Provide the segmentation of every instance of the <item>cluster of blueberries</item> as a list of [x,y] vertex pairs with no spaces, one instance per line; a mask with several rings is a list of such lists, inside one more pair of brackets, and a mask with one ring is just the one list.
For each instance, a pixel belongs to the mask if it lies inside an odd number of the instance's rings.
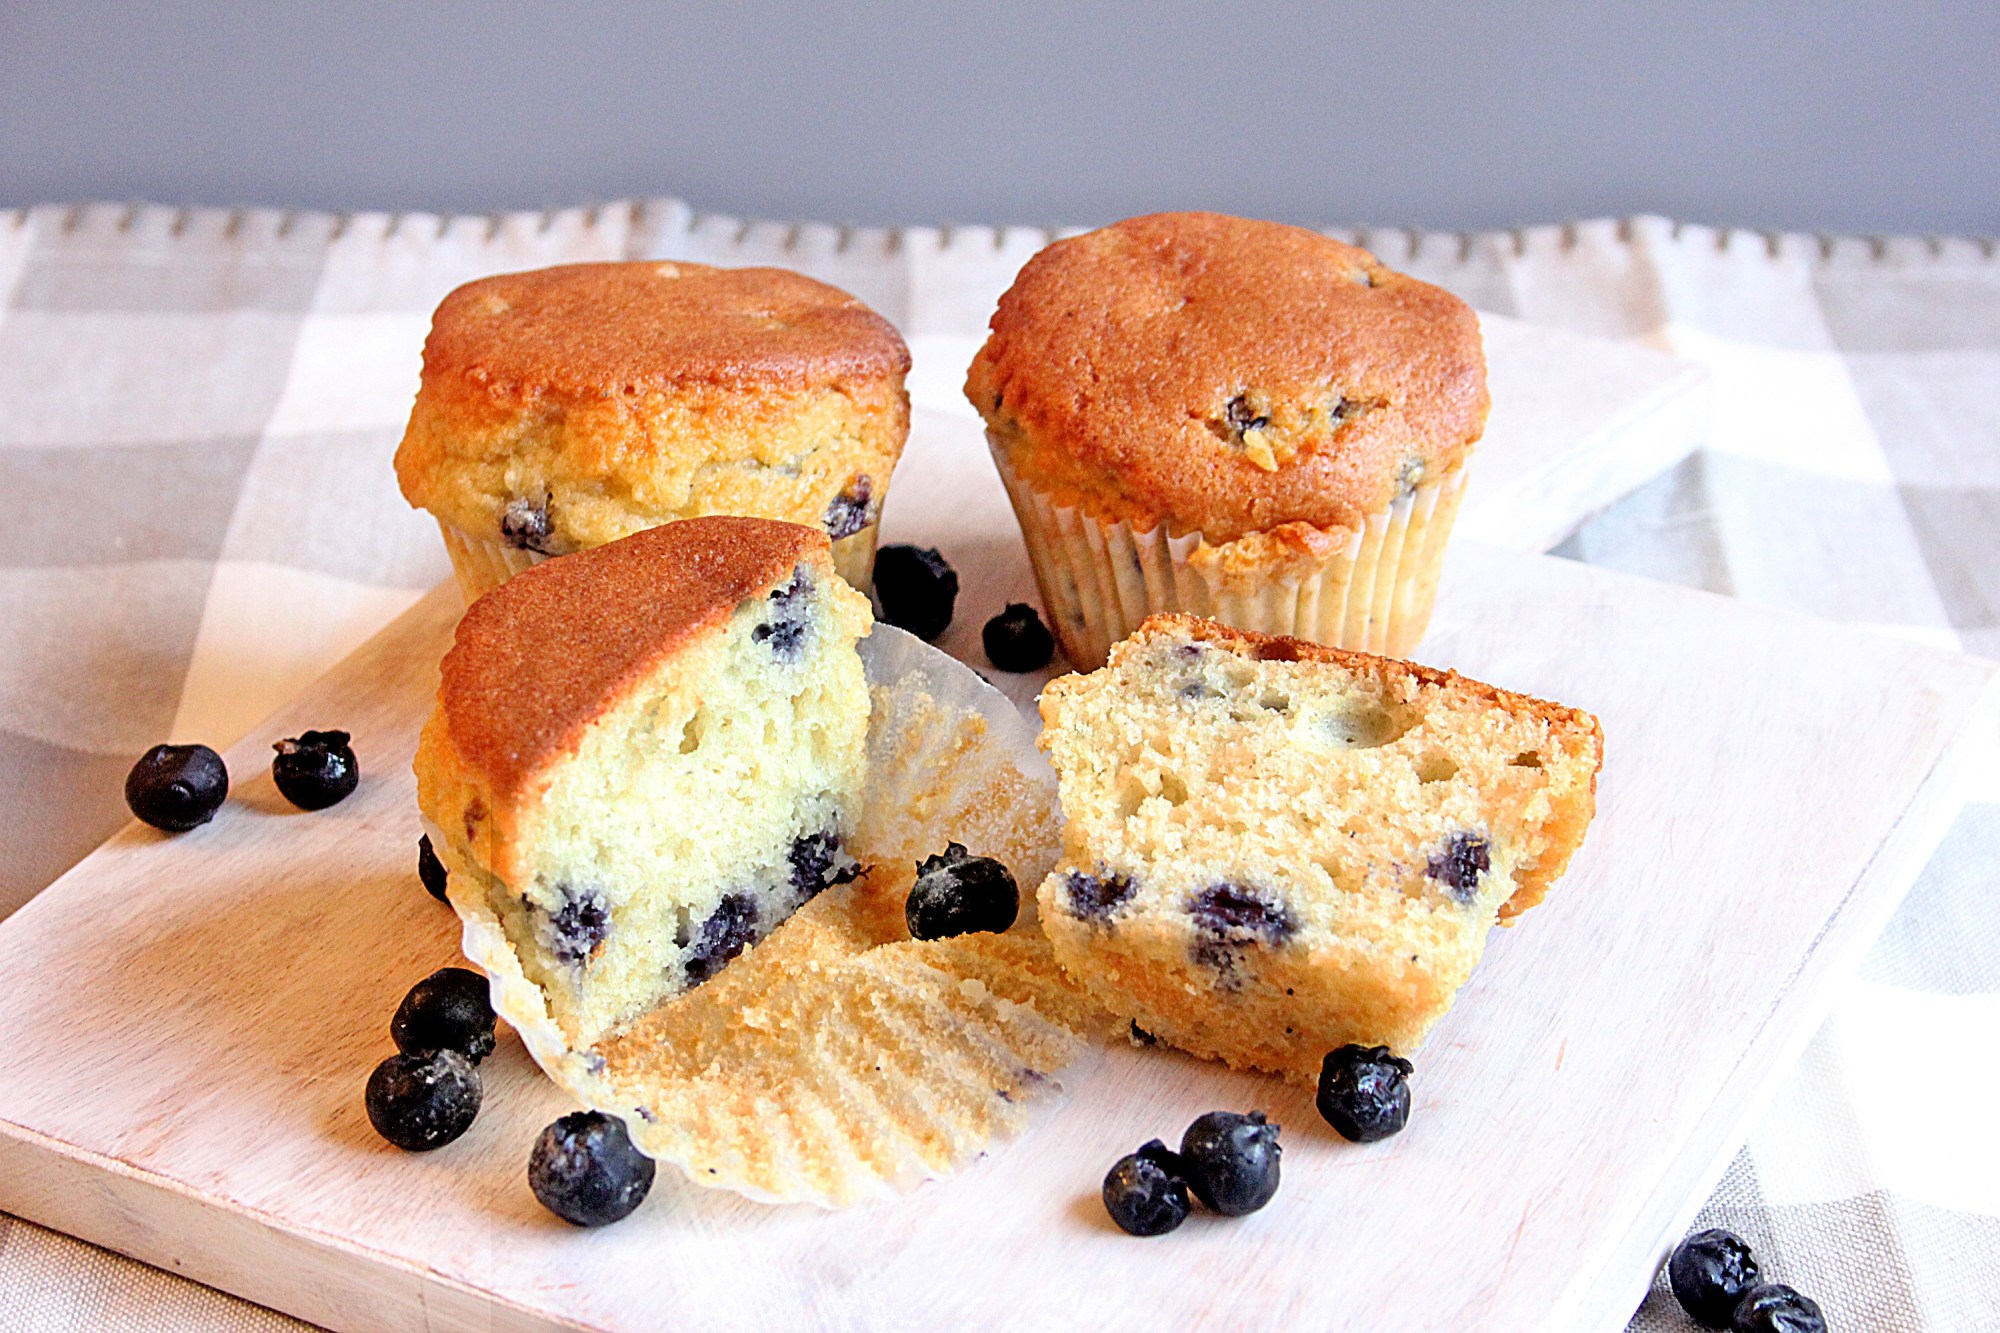
[[1820,1308],[1814,1301],[1786,1284],[1760,1281],[1760,1269],[1747,1242],[1725,1229],[1707,1229],[1689,1236],[1674,1249],[1667,1267],[1672,1292],[1688,1315],[1701,1327],[1742,1333],[1824,1333],[1827,1327]]
[[[365,1105],[371,1124],[386,1141],[409,1152],[431,1151],[457,1139],[469,1129],[481,1107],[484,1089],[476,1066],[495,1048],[496,1016],[489,1003],[486,977],[465,968],[445,967],[415,984],[390,1020],[390,1035],[398,1051],[375,1067],[366,1084]],[[632,1145],[622,1122],[598,1111],[563,1115],[540,1132],[529,1157],[528,1178],[533,1195],[553,1214],[577,1226],[592,1227],[616,1222],[634,1211],[648,1194],[656,1173],[655,1163]],[[428,889],[441,896],[444,872],[425,840],[420,849],[420,872]]]
[[[1133,1236],[1157,1236],[1178,1228],[1191,1213],[1190,1195],[1221,1216],[1241,1216],[1262,1208],[1276,1193],[1280,1178],[1280,1127],[1255,1110],[1245,1114],[1214,1110],[1199,1117],[1186,1130],[1178,1153],[1156,1138],[1116,1162],[1104,1179],[1101,1198],[1114,1223]],[[1317,1091],[1316,1108],[1336,1131],[1353,1142],[1375,1142],[1405,1128],[1410,1111],[1409,1061],[1391,1055],[1387,1048],[1349,1044],[1325,1056]],[[1151,1037],[1134,1026],[1134,1037],[1150,1043]]]
[[[959,586],[956,573],[936,549],[894,543],[878,550],[874,574],[874,590],[882,620],[931,643],[951,625]],[[1048,666],[1056,644],[1034,607],[1024,603],[1010,603],[982,627],[982,644],[994,668],[1011,673],[1027,673]]]

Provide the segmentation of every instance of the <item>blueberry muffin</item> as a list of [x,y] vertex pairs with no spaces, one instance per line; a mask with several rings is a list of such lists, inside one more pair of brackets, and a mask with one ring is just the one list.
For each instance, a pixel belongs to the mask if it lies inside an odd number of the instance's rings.
[[1390,270],[1366,252],[1300,228],[1203,213],[1144,216],[1052,244],[1028,262],[997,306],[989,338],[971,366],[965,393],[986,420],[992,451],[1017,513],[1053,627],[1073,665],[1090,670],[1148,614],[1177,611],[1212,616],[1239,627],[1402,656],[1423,637],[1468,455],[1482,433],[1489,404],[1477,317],[1451,293]]
[[469,600],[546,556],[589,549],[676,518],[739,513],[818,527],[834,542],[835,565],[854,587],[867,588],[881,504],[908,432],[907,348],[890,323],[844,292],[789,270],[652,262],[578,264],[480,279],[451,292],[437,309],[425,348],[421,385],[395,464],[404,497],[436,517]]
[[438,701],[416,753],[419,804],[448,869],[452,901],[472,893],[494,914],[569,1043],[586,1046],[668,997],[704,982],[815,895],[858,872],[846,850],[865,774],[869,697],[856,642],[872,625],[866,600],[835,575],[825,533],[792,524],[741,517],[710,517],[670,523],[524,572],[471,605],[442,664]]
[[1540,902],[1580,844],[1594,811],[1602,732],[1589,714],[1409,663],[1173,616],[1149,618],[1099,672],[1055,680],[1042,695],[1043,744],[1057,772],[1065,827],[1062,859],[1040,887],[1041,920],[1061,962],[1101,1003],[1186,1051],[1312,1084],[1326,1053],[1350,1042],[1410,1052],[1444,1013],[1478,961],[1488,929]]
[[845,845],[864,869],[856,879],[824,890],[706,983],[654,1006],[611,1037],[575,1047],[552,1022],[546,994],[523,975],[521,959],[485,899],[451,888],[467,956],[489,974],[494,1008],[563,1091],[583,1105],[621,1118],[638,1149],[701,1187],[734,1190],[757,1200],[839,1206],[887,1196],[970,1165],[1019,1132],[1060,1087],[1065,1068],[1117,1032],[1111,1019],[1066,978],[1034,919],[1032,898],[1008,930],[913,940],[905,911],[919,864],[954,841],[1000,862],[1030,891],[1056,862],[1055,782],[1035,752],[1035,730],[976,674],[908,635],[879,627],[860,647],[873,695],[868,738],[868,797]]

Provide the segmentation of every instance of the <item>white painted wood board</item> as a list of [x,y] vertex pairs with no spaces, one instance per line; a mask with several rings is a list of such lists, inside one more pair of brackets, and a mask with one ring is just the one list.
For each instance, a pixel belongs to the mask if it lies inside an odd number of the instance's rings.
[[[1635,1305],[1664,1242],[1679,1228],[1953,815],[1956,765],[1993,727],[1996,666],[1559,561],[1461,545],[1451,563],[1427,659],[1598,711],[1608,740],[1599,818],[1574,866],[1547,903],[1495,937],[1485,963],[1419,1057],[1412,1128],[1379,1146],[1347,1145],[1318,1122],[1306,1093],[1164,1052],[1111,1049],[1019,1141],[901,1201],[840,1213],[760,1206],[663,1177],[638,1215],[602,1232],[577,1232],[543,1215],[525,1187],[524,1160],[537,1129],[566,1107],[510,1037],[486,1066],[487,1106],[465,1139],[433,1155],[405,1156],[374,1138],[360,1104],[365,1074],[389,1049],[385,1022],[410,982],[454,958],[458,923],[416,885],[411,752],[455,606],[436,593],[230,751],[238,792],[216,823],[176,839],[129,827],[0,928],[0,1207],[338,1329],[855,1327],[1284,1327],[1617,1329]],[[1114,1157],[1217,1106],[1267,1108],[1285,1127],[1285,1184],[1269,1209],[1237,1222],[1198,1216],[1173,1237],[1139,1242],[1111,1229],[1095,1194]],[[293,813],[273,792],[266,763],[271,739],[329,724],[353,729],[366,777],[358,795],[327,813]]]

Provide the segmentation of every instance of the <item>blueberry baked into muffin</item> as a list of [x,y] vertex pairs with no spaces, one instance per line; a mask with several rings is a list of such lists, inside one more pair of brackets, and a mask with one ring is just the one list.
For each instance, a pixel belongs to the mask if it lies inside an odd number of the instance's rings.
[[479,279],[455,290],[438,306],[425,347],[421,385],[394,464],[405,498],[435,516],[469,600],[544,557],[589,549],[672,519],[741,513],[817,527],[833,541],[835,566],[853,586],[867,588],[882,502],[908,432],[907,348],[891,324],[849,294],[794,272],[771,268],[722,269],[688,262],[583,263]]
[[865,769],[869,695],[855,644],[872,626],[867,601],[835,575],[826,534],[797,525],[741,516],[677,521],[525,572],[471,605],[442,664],[439,697],[416,753],[419,803],[449,874],[450,895],[474,894],[494,914],[571,1047],[586,1047],[671,996],[703,983],[816,894],[858,873],[847,851]]
[[1043,745],[1057,772],[1064,825],[1062,859],[1039,888],[1040,919],[1064,968],[1108,1008],[1183,1050],[1312,1084],[1328,1051],[1352,1043],[1410,1052],[1445,1011],[1479,959],[1490,927],[1540,902],[1579,846],[1593,813],[1602,731],[1589,714],[1406,662],[1248,632],[1187,616],[1155,616],[1114,649],[1105,669],[1055,680],[1042,695]]
[[1054,630],[1072,664],[1088,671],[1149,614],[1177,611],[1214,617],[1243,628],[1402,656],[1423,637],[1468,455],[1483,432],[1489,402],[1476,315],[1451,293],[1389,269],[1367,252],[1301,228],[1206,213],[1169,213],[1136,218],[1052,244],[1029,261],[1001,299],[966,385],[1015,508]]

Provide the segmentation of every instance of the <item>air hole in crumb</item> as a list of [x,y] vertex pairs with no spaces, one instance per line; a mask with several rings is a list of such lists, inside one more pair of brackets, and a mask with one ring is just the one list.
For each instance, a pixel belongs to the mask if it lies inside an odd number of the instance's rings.
[[1432,783],[1445,781],[1455,776],[1459,770],[1458,766],[1450,757],[1432,752],[1420,758],[1415,769],[1422,783]]
[[1161,777],[1161,796],[1171,804],[1177,806],[1185,804],[1189,794],[1185,782],[1174,773],[1164,773]]
[[1420,718],[1414,709],[1393,709],[1376,699],[1355,698],[1346,701],[1340,709],[1325,716],[1322,723],[1335,744],[1347,748],[1374,748],[1392,743],[1416,725]]
[[688,718],[683,728],[677,751],[682,754],[692,753],[699,747],[702,713],[698,710]]
[[1511,762],[1511,766],[1538,769],[1543,767],[1539,751],[1529,750],[1516,755]]
[[1278,712],[1290,712],[1291,702],[1288,696],[1281,693],[1271,692],[1266,692],[1259,698],[1259,706],[1267,710]]

